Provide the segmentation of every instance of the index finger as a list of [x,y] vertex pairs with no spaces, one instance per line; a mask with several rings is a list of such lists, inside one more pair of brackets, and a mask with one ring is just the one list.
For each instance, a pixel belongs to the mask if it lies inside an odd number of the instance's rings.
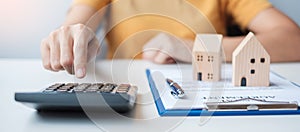
[[74,45],[73,49],[74,53],[73,52],[74,60],[75,75],[77,78],[81,78],[85,77],[86,72],[87,58],[88,42],[86,41],[79,41],[79,39],[78,38],[74,38]]

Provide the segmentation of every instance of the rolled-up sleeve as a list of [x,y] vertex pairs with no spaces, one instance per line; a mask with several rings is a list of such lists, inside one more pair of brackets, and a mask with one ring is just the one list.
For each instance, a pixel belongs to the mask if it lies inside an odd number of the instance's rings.
[[233,17],[235,22],[241,26],[241,28],[246,29],[250,22],[262,11],[273,6],[272,5],[268,0],[228,0],[227,3],[227,13],[229,13]]
[[80,4],[82,4],[90,6],[98,10],[105,6],[106,5],[111,1],[109,0],[74,0],[73,3],[73,5]]

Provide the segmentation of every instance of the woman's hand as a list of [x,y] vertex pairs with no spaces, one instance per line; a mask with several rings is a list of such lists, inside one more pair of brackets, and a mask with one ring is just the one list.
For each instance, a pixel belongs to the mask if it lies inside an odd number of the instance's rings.
[[192,55],[193,41],[191,40],[187,40],[179,38],[163,33],[161,33],[156,36],[146,43],[143,50],[143,59],[149,60],[159,64],[167,64],[174,63],[177,61],[181,62],[190,63],[192,62]]
[[41,46],[41,51],[43,64],[44,68],[49,70],[54,71],[66,70],[68,73],[73,74],[75,73],[76,77],[81,78],[85,77],[86,71],[86,66],[87,62],[96,56],[99,50],[99,42],[95,35],[94,31],[88,27],[82,24],[76,24],[74,25],[66,26],[62,26],[62,27],[50,33],[50,35],[42,41]]

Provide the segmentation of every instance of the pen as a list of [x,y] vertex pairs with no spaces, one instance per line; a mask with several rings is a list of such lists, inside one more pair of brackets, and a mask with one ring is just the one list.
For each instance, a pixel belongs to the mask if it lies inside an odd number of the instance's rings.
[[167,78],[166,81],[168,83],[172,90],[171,93],[173,96],[178,97],[180,98],[184,96],[184,92],[182,88],[175,82],[172,80]]

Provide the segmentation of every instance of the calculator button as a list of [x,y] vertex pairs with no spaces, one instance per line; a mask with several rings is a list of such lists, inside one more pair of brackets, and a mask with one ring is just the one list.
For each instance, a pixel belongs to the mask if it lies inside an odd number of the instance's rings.
[[124,87],[128,88],[132,85],[128,84],[120,84],[119,87]]
[[57,83],[53,85],[52,85],[45,89],[50,90],[55,90],[64,85],[63,83]]
[[58,90],[67,90],[71,89],[79,84],[75,83],[67,83],[69,84],[65,84],[65,85],[60,87]]
[[86,89],[99,89],[103,86],[100,84],[101,85],[96,84],[93,84]]
[[129,91],[125,90],[118,90],[117,93],[127,93]]
[[86,88],[85,91],[86,92],[96,92],[104,85],[101,83],[95,83],[97,84],[93,84]]
[[58,89],[55,91],[60,92],[67,92],[69,90],[67,89]]
[[132,87],[128,84],[120,84],[116,92],[121,93],[127,93],[128,92],[130,87]]
[[83,92],[86,88],[90,86],[92,84],[87,83],[83,83],[81,84],[80,84],[76,86],[72,89],[72,91],[77,92]]
[[96,84],[99,88],[100,89],[105,85],[102,83],[96,83],[95,86]]
[[55,90],[50,89],[47,89],[43,90],[43,92],[54,92]]
[[45,92],[54,92],[55,91],[60,87],[64,85],[63,83],[57,83],[55,84],[50,86],[44,90],[42,91]]
[[102,92],[106,92],[107,93],[112,91],[117,85],[115,84],[108,83],[106,84],[98,91]]

